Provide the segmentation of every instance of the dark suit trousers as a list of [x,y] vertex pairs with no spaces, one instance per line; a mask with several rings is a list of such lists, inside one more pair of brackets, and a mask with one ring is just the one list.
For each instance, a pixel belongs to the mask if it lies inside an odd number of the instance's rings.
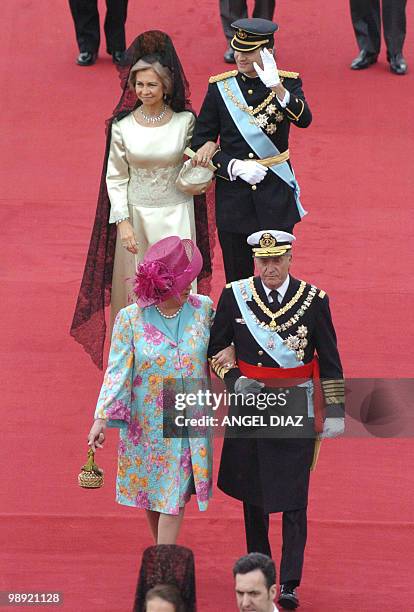
[[[350,0],[351,17],[358,45],[361,50],[365,50],[370,54],[377,56],[380,52],[381,38],[381,23],[380,0]],[[392,56],[402,52],[404,42],[406,33],[406,16],[405,12],[406,0],[382,0],[382,20],[388,56]]]
[[[80,52],[84,52],[88,51],[94,53],[98,51],[100,40],[100,32],[99,15],[97,5],[97,0],[69,0],[70,7],[75,26],[76,37]],[[106,0],[107,10],[104,25],[106,40],[107,52],[112,53],[115,51],[124,51],[126,47],[125,34],[125,24],[127,16],[127,10],[128,0]]]
[[[307,537],[307,509],[302,509],[283,512],[282,523],[282,531],[283,543],[280,567],[280,584],[291,583],[291,586],[299,586],[303,569],[304,553]],[[245,503],[243,503],[246,538],[248,552],[259,552],[272,557],[268,535],[269,525],[269,515],[264,513],[262,508]]]
[[[248,14],[246,0],[220,0],[220,12],[224,33],[229,42],[233,37],[236,31],[231,28],[231,23],[239,19],[247,18]],[[275,0],[256,0],[253,12],[252,17],[272,20],[275,6]]]

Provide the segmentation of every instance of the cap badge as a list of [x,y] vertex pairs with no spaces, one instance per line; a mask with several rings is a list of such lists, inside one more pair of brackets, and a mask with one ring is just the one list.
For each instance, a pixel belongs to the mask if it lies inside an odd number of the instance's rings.
[[248,36],[248,34],[244,31],[240,29],[239,29],[237,33],[238,38],[242,39],[243,40],[247,38]]
[[265,232],[262,236],[259,242],[259,244],[261,248],[267,248],[274,247],[278,244],[277,243],[276,239],[272,236],[272,234]]

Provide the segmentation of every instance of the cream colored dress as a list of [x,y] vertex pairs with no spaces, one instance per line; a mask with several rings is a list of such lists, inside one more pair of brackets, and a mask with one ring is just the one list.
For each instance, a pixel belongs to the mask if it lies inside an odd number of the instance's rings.
[[141,261],[148,247],[162,238],[173,235],[195,240],[195,227],[193,198],[179,191],[175,186],[175,182],[183,163],[183,151],[190,143],[196,119],[192,113],[186,111],[179,113],[173,113],[171,120],[165,125],[154,127],[146,127],[138,124],[132,113],[112,124],[112,132],[106,179],[108,193],[111,204],[110,223],[126,217],[130,218],[138,243],[138,255],[133,255],[122,247],[118,236],[116,246],[112,284],[111,308],[112,320],[120,309],[133,302],[135,297],[132,293],[132,284],[137,264]]

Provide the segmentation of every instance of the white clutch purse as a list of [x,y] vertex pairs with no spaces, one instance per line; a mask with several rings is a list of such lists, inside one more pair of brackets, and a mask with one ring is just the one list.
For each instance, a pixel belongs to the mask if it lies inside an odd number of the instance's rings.
[[200,166],[193,167],[191,164],[191,159],[196,154],[188,146],[183,153],[191,157],[183,165],[176,180],[176,187],[181,191],[189,195],[199,195],[206,192],[212,184],[212,181],[216,167],[210,163],[209,167],[205,168]]

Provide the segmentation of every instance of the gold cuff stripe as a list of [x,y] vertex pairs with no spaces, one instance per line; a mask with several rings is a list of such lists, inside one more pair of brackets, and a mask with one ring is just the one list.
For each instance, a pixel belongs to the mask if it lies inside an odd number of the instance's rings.
[[345,399],[344,395],[340,396],[341,395],[337,395],[335,396],[325,396],[325,401],[327,405],[339,404],[343,404],[345,403]]
[[296,115],[287,107],[286,106],[286,111],[293,117],[295,121],[298,121],[302,114],[303,114],[304,108],[304,104],[303,100],[299,99],[299,100],[302,104],[302,108],[299,114],[297,115]]
[[274,165],[278,165],[282,163],[283,163],[289,159],[290,155],[289,149],[287,149],[287,150],[275,156],[261,159],[254,160],[256,161],[262,165],[266,167],[270,167]]

